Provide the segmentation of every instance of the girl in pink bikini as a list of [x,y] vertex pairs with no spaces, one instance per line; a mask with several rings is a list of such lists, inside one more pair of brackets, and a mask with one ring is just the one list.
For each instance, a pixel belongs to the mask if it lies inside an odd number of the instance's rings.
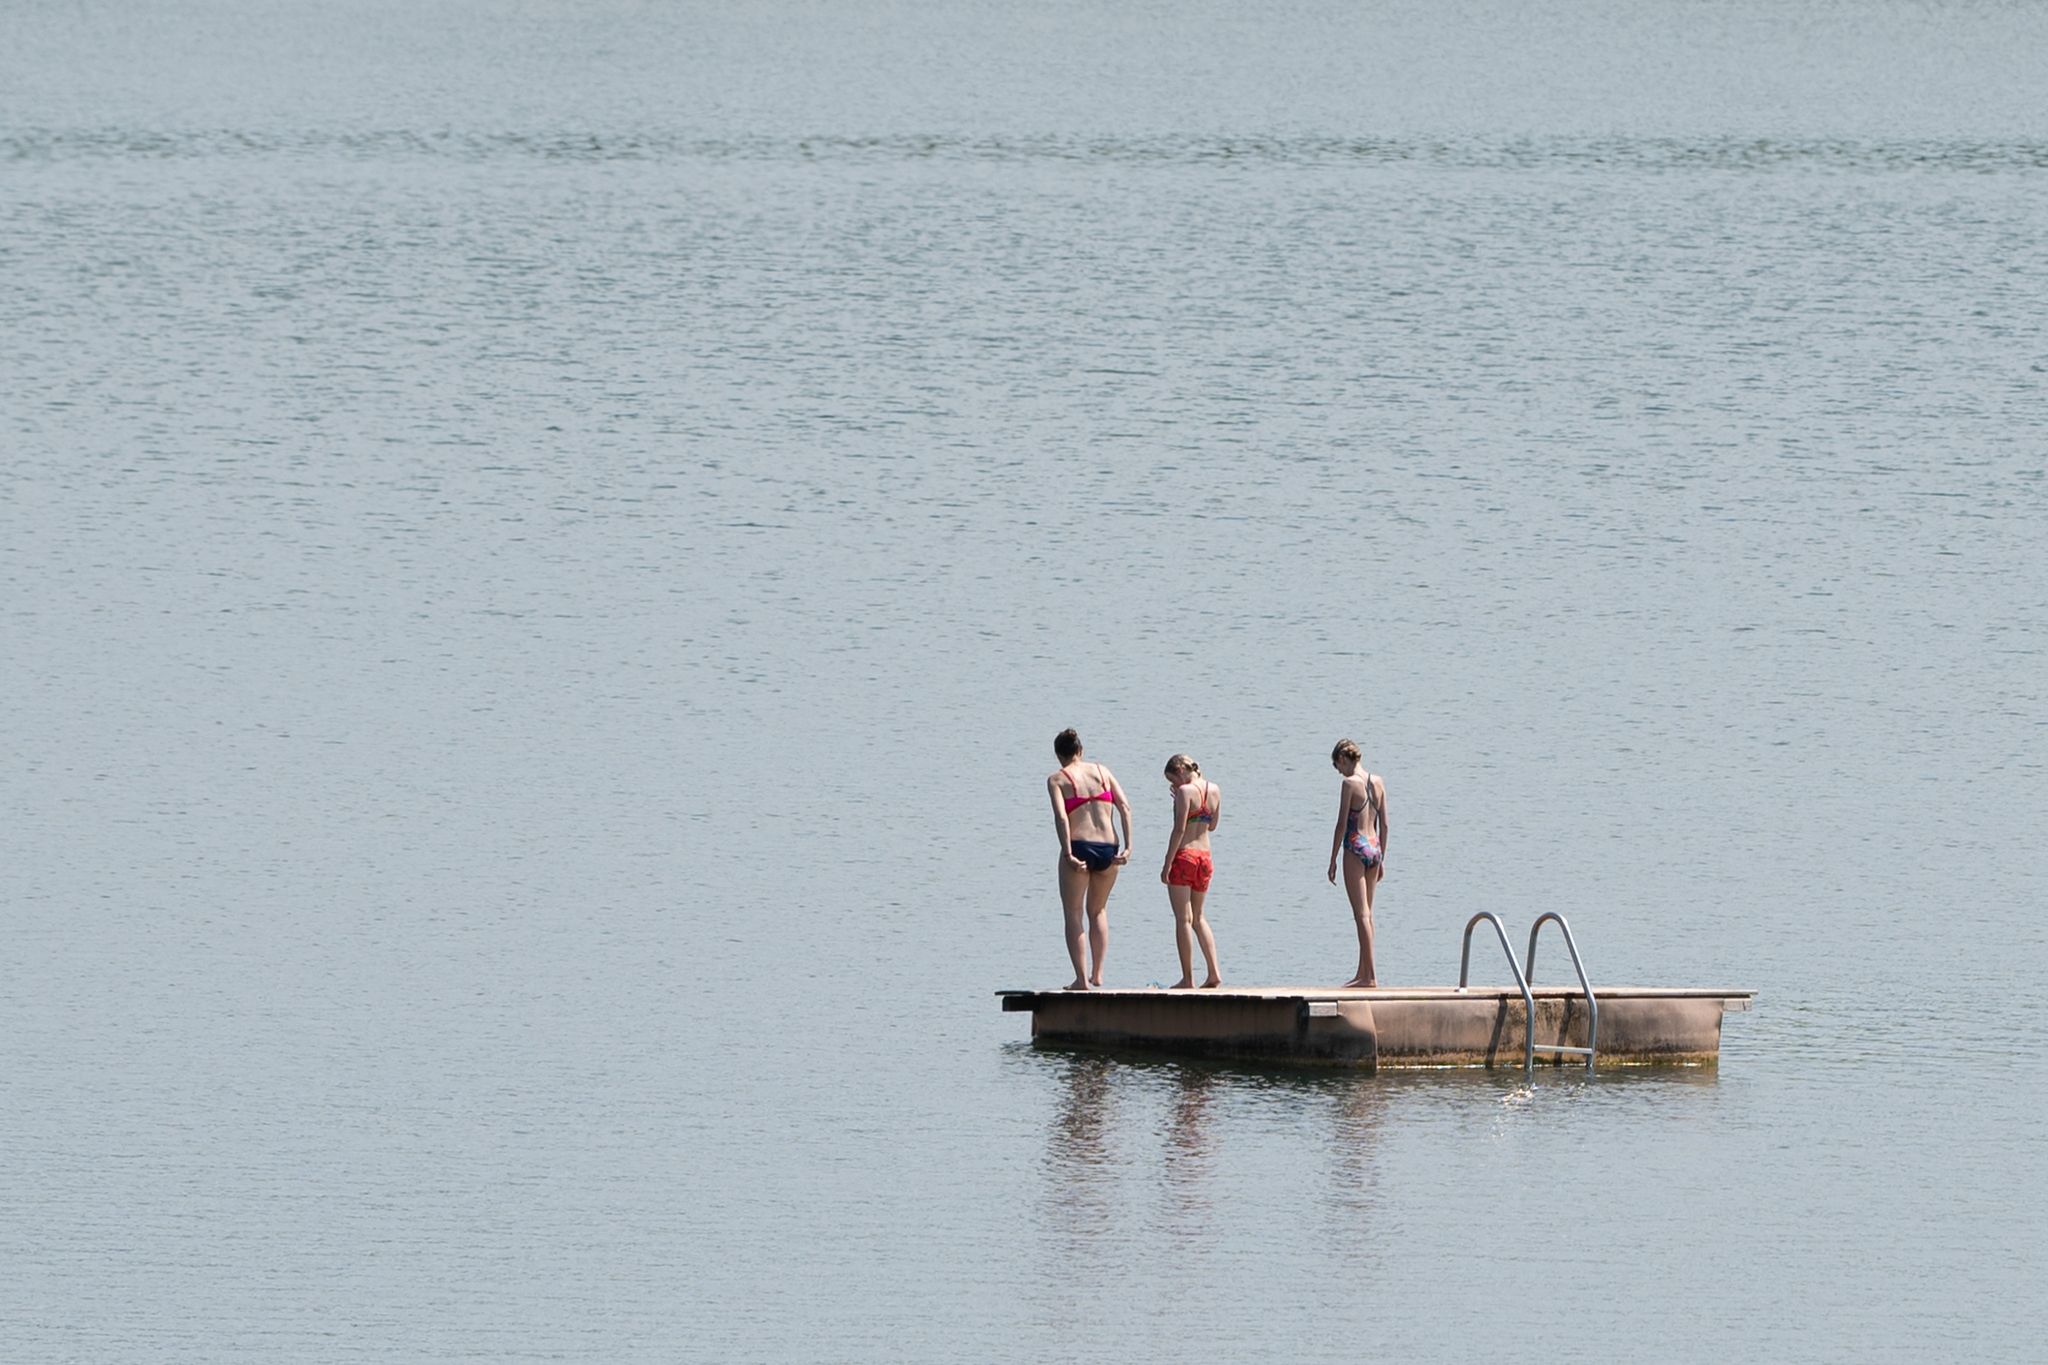
[[[1119,783],[1105,766],[1086,761],[1077,733],[1071,727],[1055,737],[1054,748],[1062,766],[1046,780],[1061,850],[1058,877],[1065,920],[1065,936],[1076,979],[1065,989],[1082,990],[1102,986],[1102,967],[1107,945],[1106,902],[1122,866],[1129,860],[1131,841],[1131,810]],[[1122,822],[1123,838],[1120,848],[1111,814],[1112,806]]]
[[1198,940],[1208,969],[1203,988],[1221,986],[1220,967],[1212,931],[1204,916],[1204,904],[1214,871],[1209,838],[1220,818],[1221,790],[1202,776],[1198,763],[1186,754],[1176,754],[1168,760],[1164,772],[1173,792],[1173,827],[1160,879],[1167,887],[1176,923],[1176,940],[1183,975],[1172,989],[1192,989],[1193,942]]
[[1361,751],[1353,741],[1344,738],[1332,749],[1332,762],[1342,777],[1340,800],[1327,879],[1336,882],[1340,857],[1359,942],[1359,964],[1355,977],[1344,984],[1348,987],[1373,987],[1377,985],[1373,949],[1373,900],[1377,885],[1384,875],[1388,827],[1386,794],[1383,780],[1361,768]]

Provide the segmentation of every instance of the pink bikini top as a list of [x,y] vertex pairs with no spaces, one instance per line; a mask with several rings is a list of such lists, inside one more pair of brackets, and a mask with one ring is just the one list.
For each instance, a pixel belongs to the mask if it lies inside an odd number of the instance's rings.
[[[1113,802],[1114,798],[1105,777],[1104,790],[1094,795],[1085,797],[1076,795],[1064,797],[1066,813],[1071,813],[1083,805],[1096,801]],[[1098,778],[1101,775],[1098,764]]]

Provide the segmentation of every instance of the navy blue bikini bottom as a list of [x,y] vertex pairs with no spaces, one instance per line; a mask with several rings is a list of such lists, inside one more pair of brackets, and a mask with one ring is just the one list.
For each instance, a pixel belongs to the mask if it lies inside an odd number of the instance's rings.
[[1072,856],[1082,861],[1089,872],[1099,872],[1114,865],[1120,847],[1116,842],[1071,841],[1070,848]]

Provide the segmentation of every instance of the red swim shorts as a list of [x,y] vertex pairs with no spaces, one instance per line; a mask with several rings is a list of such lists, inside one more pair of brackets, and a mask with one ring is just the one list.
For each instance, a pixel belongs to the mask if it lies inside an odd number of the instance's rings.
[[1204,893],[1209,889],[1213,874],[1213,863],[1210,853],[1206,850],[1182,848],[1175,856],[1169,868],[1167,882],[1171,886],[1184,886]]

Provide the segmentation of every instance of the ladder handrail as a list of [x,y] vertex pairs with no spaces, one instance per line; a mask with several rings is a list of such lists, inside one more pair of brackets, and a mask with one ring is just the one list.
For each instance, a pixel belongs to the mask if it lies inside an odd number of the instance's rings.
[[1495,930],[1511,971],[1525,1003],[1525,1078],[1533,1077],[1535,1014],[1534,1000],[1521,965],[1514,954],[1500,917],[1491,912],[1479,912],[1469,920],[1464,930],[1458,991],[1467,990],[1471,938],[1474,928],[1483,920],[1489,922]]
[[[1554,921],[1560,928],[1588,1005],[1588,1039],[1585,1051],[1587,1072],[1590,1077],[1594,1071],[1597,1036],[1598,1005],[1568,924],[1560,912],[1546,911],[1538,917],[1532,926],[1525,961],[1525,981],[1533,976],[1534,956],[1541,927],[1547,922]],[[1558,1049],[1576,1052],[1578,1049]],[[1533,1038],[1533,1013],[1531,1032]]]

